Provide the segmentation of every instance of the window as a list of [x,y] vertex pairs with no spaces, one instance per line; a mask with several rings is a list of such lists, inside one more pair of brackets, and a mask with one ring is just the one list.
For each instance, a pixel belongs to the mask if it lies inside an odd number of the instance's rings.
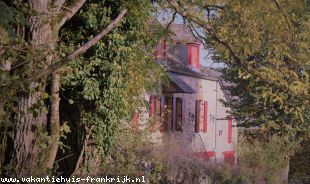
[[182,98],[169,97],[165,96],[167,97],[162,97],[160,101],[160,116],[162,120],[162,125],[160,129],[161,132],[165,132],[169,130],[168,129],[170,126],[170,131],[182,131],[182,127],[183,115],[182,110],[183,112],[183,102]]
[[176,125],[175,130],[178,131],[182,131],[182,116],[183,118],[182,109],[182,98],[176,98]]
[[205,114],[204,107],[204,102],[203,104],[201,100],[196,100],[195,117],[195,132],[198,133],[198,132],[203,131],[205,125],[204,124],[204,112]]
[[173,98],[171,97],[165,97],[164,114],[163,125],[165,130],[167,131],[170,124],[171,129],[172,127],[172,119],[173,119],[172,115],[173,109],[172,110],[173,104]]
[[199,50],[198,52],[199,47],[197,46],[192,46],[192,66],[196,67],[197,69],[199,65],[199,55],[198,57]]

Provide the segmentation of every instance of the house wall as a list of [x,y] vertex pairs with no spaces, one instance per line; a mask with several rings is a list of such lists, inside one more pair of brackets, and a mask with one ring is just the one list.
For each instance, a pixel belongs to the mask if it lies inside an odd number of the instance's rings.
[[[193,94],[185,93],[164,93],[160,95],[182,98],[183,100],[183,132],[177,131],[171,132],[170,125],[167,132],[160,132],[159,129],[153,131],[153,140],[160,145],[165,145],[169,148],[179,152],[210,153],[214,153],[214,156],[211,155],[210,159],[219,162],[223,161],[225,153],[234,153],[234,162],[236,162],[237,132],[237,128],[232,126],[232,140],[230,144],[228,141],[229,127],[227,109],[219,100],[225,100],[223,92],[218,81],[207,80],[183,75],[178,76],[197,92]],[[196,100],[206,101],[208,102],[207,125],[207,132],[201,131],[197,133],[195,131],[195,112]],[[141,117],[148,118],[148,112]],[[146,95],[146,100],[150,100],[150,95]],[[232,125],[236,125],[236,121],[232,121]]]
[[[166,132],[161,132],[158,124],[161,125],[160,118],[150,118],[149,113],[147,109],[143,109],[140,116],[140,127],[147,128],[149,124],[153,124],[151,129],[153,141],[155,142],[163,148],[167,148],[176,152],[183,152],[200,153],[196,155],[205,155],[205,153],[213,160],[217,162],[230,160],[229,163],[236,162],[237,132],[237,127],[230,127],[237,124],[234,120],[230,121],[227,111],[228,110],[219,100],[225,100],[225,96],[218,80],[204,79],[181,74],[177,74],[186,84],[196,91],[196,93],[168,93],[156,94],[152,93],[145,95],[145,99],[149,102],[151,95],[164,96],[168,96],[178,98],[182,98],[183,102],[182,115],[182,131],[172,131],[170,123]],[[161,40],[156,49],[157,50],[155,54],[157,60],[169,65],[168,61],[171,62],[178,62],[186,67],[190,70],[195,71],[199,73],[200,61],[199,54],[199,48],[200,44],[194,41],[190,41],[177,43],[168,43],[164,40]],[[207,132],[203,131],[195,132],[196,100],[200,100],[208,103],[207,116]],[[231,142],[229,137],[231,129]],[[175,33],[178,35],[179,31]]]

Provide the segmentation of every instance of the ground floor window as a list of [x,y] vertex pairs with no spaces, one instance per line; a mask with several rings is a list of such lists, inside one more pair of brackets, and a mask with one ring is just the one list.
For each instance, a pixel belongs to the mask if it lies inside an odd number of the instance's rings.
[[161,123],[160,130],[161,132],[172,131],[182,131],[183,127],[183,100],[184,99],[175,97],[169,96],[151,96],[150,99],[150,109],[149,107],[150,112],[149,113],[150,117]]

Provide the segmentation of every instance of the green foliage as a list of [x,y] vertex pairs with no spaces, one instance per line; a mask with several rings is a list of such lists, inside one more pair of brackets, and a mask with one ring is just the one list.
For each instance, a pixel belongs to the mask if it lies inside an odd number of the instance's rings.
[[305,119],[305,111],[309,106],[309,73],[305,70],[305,66],[309,64],[309,59],[310,55],[308,50],[310,41],[309,16],[308,11],[309,5],[304,1],[292,1],[288,0],[274,1],[248,1],[233,0],[225,2],[225,10],[219,17],[215,18],[211,21],[211,29],[218,39],[210,39],[210,44],[214,49],[215,59],[220,62],[223,62],[228,66],[223,69],[225,79],[236,84],[228,89],[233,97],[237,95],[238,99],[225,104],[231,108],[231,113],[235,118],[241,122],[241,126],[249,127],[254,126],[260,126],[261,130],[270,134],[276,134],[289,135],[298,139],[308,135],[310,126],[309,121]]
[[[62,70],[63,74],[62,83],[62,100],[67,100],[71,107],[78,109],[79,114],[76,114],[74,125],[70,124],[66,125],[61,133],[61,140],[65,139],[70,127],[82,127],[89,131],[90,139],[96,143],[91,145],[98,149],[101,156],[108,153],[115,133],[119,123],[130,119],[134,111],[145,104],[143,94],[148,90],[154,89],[162,75],[162,71],[153,61],[153,49],[159,38],[147,23],[155,10],[150,1],[145,0],[141,1],[137,0],[128,2],[122,1],[106,1],[95,0],[87,2],[79,12],[64,26],[59,36],[60,41],[55,44],[55,51],[47,51],[46,47],[33,47],[25,38],[29,32],[25,27],[27,26],[26,19],[21,18],[24,14],[27,18],[32,12],[28,11],[28,2],[17,1],[4,3],[0,2],[0,29],[0,88],[0,153],[1,173],[8,139],[13,139],[14,117],[18,115],[17,105],[21,95],[28,92],[43,91],[43,86],[49,86],[49,79],[43,78],[39,86],[31,86],[22,80],[43,69],[48,65],[46,55],[52,54],[55,60],[62,57],[77,48],[97,34],[114,19],[122,8],[126,7],[128,11],[125,17],[116,28],[81,57]],[[29,110],[35,114],[42,109],[49,98],[49,87],[46,88],[47,92],[42,94],[42,99]],[[42,144],[40,144],[40,151],[45,151],[49,136],[42,132]],[[60,114],[69,111],[60,108]],[[78,130],[72,130],[71,135],[75,135]],[[60,142],[60,149],[67,147]],[[42,159],[45,155],[39,155]]]
[[213,54],[213,59],[226,65],[223,71],[225,80],[234,84],[228,88],[231,96],[237,97],[231,102],[225,104],[231,108],[230,113],[240,122],[240,126],[248,127],[259,126],[263,132],[267,132],[266,136],[275,134],[288,135],[298,140],[309,136],[310,123],[306,116],[305,110],[309,108],[309,70],[305,70],[309,65],[309,40],[310,36],[309,17],[309,5],[308,1],[275,0],[271,1],[264,0],[260,1],[252,0],[226,0],[196,1],[189,3],[184,0],[172,1],[160,1],[164,8],[168,7],[181,14],[189,26],[198,30],[204,29],[204,35],[200,30],[196,32]]
[[162,168],[163,162],[162,158],[156,153],[154,143],[151,142],[148,136],[146,131],[136,131],[130,128],[121,128],[116,134],[114,139],[113,144],[110,155],[103,164],[103,171],[104,175],[108,175],[117,176],[121,175],[124,176],[138,177],[142,176],[146,174],[146,168],[145,164],[147,163],[151,164],[152,172],[151,171],[150,176],[152,183],[156,183],[156,176]]
[[21,13],[14,8],[9,6],[5,3],[1,1],[0,4],[0,35],[1,41],[0,39],[0,44],[4,44],[9,42],[10,38],[13,38],[15,35],[16,37],[16,27],[20,27],[27,24],[27,22],[25,18],[21,15]]
[[227,164],[218,162],[216,164],[212,161],[201,160],[192,156],[186,154],[178,155],[173,154],[173,158],[166,153],[161,153],[165,156],[164,168],[160,174],[162,176],[161,180],[165,183],[198,183],[202,181],[206,181],[209,183],[232,184],[255,184],[262,183],[271,184],[276,183],[278,184],[285,183],[285,174],[288,165],[289,157],[297,147],[297,143],[287,143],[283,137],[277,137],[275,136],[267,140],[249,139],[251,138],[245,136],[240,141],[238,147],[238,165],[233,167]]
[[88,2],[82,9],[65,27],[61,32],[61,37],[64,41],[64,44],[70,47],[73,45],[80,45],[86,40],[88,40],[100,30],[108,25],[123,6],[128,8],[128,13],[119,25],[110,33],[84,54],[82,58],[78,59],[65,69],[66,72],[62,81],[62,85],[65,92],[66,97],[78,107],[82,113],[80,118],[82,124],[89,128],[94,126],[91,137],[96,141],[96,147],[101,150],[100,154],[107,154],[111,145],[113,136],[117,129],[117,125],[122,121],[129,120],[136,109],[144,105],[145,103],[143,95],[147,90],[154,89],[162,75],[161,69],[152,61],[153,57],[153,48],[158,39],[155,33],[150,32],[151,27],[146,23],[151,17],[151,13],[155,11],[149,1],[132,1],[125,3],[121,1],[98,1],[94,0]]
[[284,172],[285,173],[288,166],[290,156],[293,155],[299,144],[293,143],[289,143],[282,137],[273,136],[267,140],[247,139],[243,139],[239,142],[238,151],[238,165],[239,173],[245,181],[245,183],[259,183],[259,181],[263,181],[265,183],[282,183],[282,180],[286,178],[282,176]]

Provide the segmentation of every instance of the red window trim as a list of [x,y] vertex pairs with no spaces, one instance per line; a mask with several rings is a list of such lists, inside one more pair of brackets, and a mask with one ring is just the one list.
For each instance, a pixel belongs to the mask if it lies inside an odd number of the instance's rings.
[[206,133],[207,132],[207,128],[208,118],[208,101],[204,101],[204,117],[203,132]]
[[197,57],[198,61],[197,66],[194,66],[195,67],[199,69],[200,67],[200,44],[196,43],[190,43],[192,44],[187,44],[188,56],[188,65],[193,66],[193,62],[192,61],[193,57],[192,59],[193,51],[193,47],[196,47],[197,49]]
[[198,58],[197,68],[200,69],[200,46],[201,45],[197,44],[198,54],[197,58],[198,56],[197,60]]

